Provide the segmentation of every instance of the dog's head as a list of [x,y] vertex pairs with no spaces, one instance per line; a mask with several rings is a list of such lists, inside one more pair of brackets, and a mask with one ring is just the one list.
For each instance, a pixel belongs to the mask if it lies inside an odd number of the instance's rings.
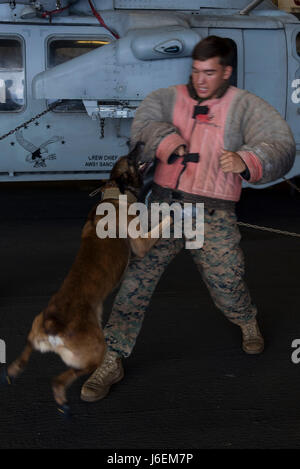
[[140,188],[143,182],[142,175],[139,162],[141,153],[145,144],[139,143],[135,147],[128,155],[120,157],[116,163],[113,168],[110,175],[110,180],[116,182],[123,193],[127,187],[138,189]]

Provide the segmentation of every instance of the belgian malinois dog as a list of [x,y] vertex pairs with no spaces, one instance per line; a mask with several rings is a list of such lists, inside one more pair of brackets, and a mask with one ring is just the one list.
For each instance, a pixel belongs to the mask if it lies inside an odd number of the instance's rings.
[[[20,356],[2,372],[2,383],[10,384],[25,368],[33,350],[44,352],[51,351],[57,353],[68,367],[66,371],[54,378],[52,382],[53,393],[59,411],[68,414],[69,410],[67,403],[66,390],[79,376],[92,373],[102,363],[106,348],[101,322],[103,303],[105,299],[119,283],[126,269],[132,252],[142,258],[156,242],[163,226],[171,221],[166,218],[149,233],[145,233],[146,237],[130,238],[118,238],[119,222],[118,212],[120,208],[118,194],[128,194],[128,200],[135,201],[142,184],[142,180],[136,158],[138,149],[128,155],[120,158],[113,168],[109,180],[105,181],[101,188],[104,198],[100,203],[109,202],[114,205],[116,210],[117,236],[113,238],[98,238],[96,231],[96,225],[102,216],[96,214],[99,203],[92,209],[82,230],[80,247],[74,262],[60,289],[51,298],[45,309],[35,317],[24,349]],[[128,224],[133,217],[128,215]]]

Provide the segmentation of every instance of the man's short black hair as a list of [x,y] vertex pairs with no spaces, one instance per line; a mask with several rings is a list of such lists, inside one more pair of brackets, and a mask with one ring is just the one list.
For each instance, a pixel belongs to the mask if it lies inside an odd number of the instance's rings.
[[234,66],[235,59],[236,55],[236,47],[234,41],[228,38],[223,38],[216,36],[208,36],[200,41],[194,48],[192,55],[192,58],[195,60],[204,61],[215,57],[219,57],[220,64],[224,66]]

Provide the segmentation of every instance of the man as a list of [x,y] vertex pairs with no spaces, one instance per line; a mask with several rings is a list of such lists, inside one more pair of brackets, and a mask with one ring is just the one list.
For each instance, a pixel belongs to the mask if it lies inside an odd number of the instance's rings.
[[[235,51],[229,39],[210,36],[199,42],[194,49],[191,80],[188,85],[180,85],[154,91],[142,103],[137,111],[132,127],[131,144],[141,141],[145,143],[144,154],[146,160],[157,159],[151,201],[169,202],[204,202],[204,246],[200,249],[191,249],[190,252],[210,293],[215,304],[229,320],[241,328],[243,350],[250,354],[262,353],[264,342],[256,320],[257,308],[252,302],[244,278],[244,265],[243,254],[239,246],[240,234],[236,224],[235,204],[240,198],[242,179],[261,184],[281,177],[291,168],[295,157],[295,143],[288,125],[274,108],[257,96],[229,85]],[[165,239],[161,238],[144,259],[135,259],[131,262],[115,301],[111,315],[105,329],[108,351],[101,367],[96,370],[83,386],[81,396],[85,401],[95,401],[106,396],[111,385],[121,380],[124,374],[121,359],[130,355],[140,330],[145,312],[159,278],[169,263],[183,247],[183,240],[178,238]]]

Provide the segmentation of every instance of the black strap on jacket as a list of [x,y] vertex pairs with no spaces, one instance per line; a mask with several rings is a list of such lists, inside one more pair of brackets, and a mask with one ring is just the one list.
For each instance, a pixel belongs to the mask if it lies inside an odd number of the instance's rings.
[[181,164],[185,166],[189,162],[193,162],[197,163],[199,161],[200,157],[199,153],[190,153],[183,155],[185,156],[180,156],[174,153],[170,155],[168,159],[168,164],[172,164],[179,158],[183,158]]
[[192,162],[196,163],[198,162],[200,157],[199,153],[188,153],[183,156],[183,161],[180,163],[185,166],[186,166],[187,163]]
[[175,162],[179,157],[182,158],[181,165],[182,163],[183,167],[178,177],[176,188],[178,187],[181,176],[185,170],[189,162],[197,163],[198,162],[200,157],[199,153],[189,153],[182,156],[180,156],[176,154],[171,154],[168,160],[168,164],[171,164]]

